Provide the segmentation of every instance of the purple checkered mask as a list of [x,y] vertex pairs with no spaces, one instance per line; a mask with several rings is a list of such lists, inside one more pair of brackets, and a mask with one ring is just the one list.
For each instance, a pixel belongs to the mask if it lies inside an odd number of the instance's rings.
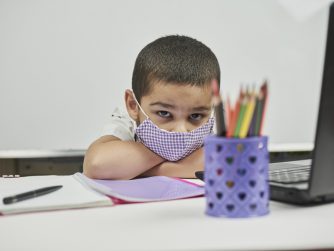
[[138,106],[143,113],[147,118],[135,129],[135,133],[138,141],[142,143],[151,150],[165,159],[169,161],[177,161],[187,156],[193,152],[197,149],[203,146],[204,140],[205,137],[212,133],[214,122],[214,117],[211,116],[207,122],[198,128],[193,130],[189,132],[171,132],[160,128],[155,124],[152,121],[148,116],[143,110],[135,98]]

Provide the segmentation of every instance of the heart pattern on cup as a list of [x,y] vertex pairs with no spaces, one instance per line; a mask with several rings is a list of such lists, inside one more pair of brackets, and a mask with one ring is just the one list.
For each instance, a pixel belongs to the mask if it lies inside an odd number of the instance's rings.
[[249,205],[249,208],[254,211],[255,209],[256,211],[257,205],[258,204],[253,203]]
[[213,186],[215,182],[214,181],[213,179],[209,179],[208,182],[210,186]]
[[225,159],[228,164],[231,165],[233,164],[234,158],[231,156],[227,157],[225,158],[227,159]]
[[237,144],[237,148],[238,152],[243,152],[244,150],[244,145],[240,143],[241,144]]
[[218,176],[222,175],[223,171],[221,168],[218,168],[216,171],[216,172]]
[[265,158],[268,153],[266,147],[263,143],[252,145],[245,141],[234,141],[231,145],[222,141],[215,141],[210,146],[210,150],[206,156],[206,166],[207,176],[205,181],[206,185],[207,212],[209,215],[220,216],[225,215],[231,217],[242,217],[247,216],[262,215],[265,210],[269,207],[268,202],[270,196],[266,186],[267,182],[268,163]]
[[256,162],[257,158],[256,156],[250,156],[249,158],[249,162],[252,164],[254,164]]
[[226,207],[227,210],[231,212],[232,211],[234,210],[235,206],[232,204],[227,204]]
[[244,168],[241,168],[237,169],[237,174],[242,177],[245,176],[246,172],[246,169]]
[[221,145],[216,145],[216,152],[221,152],[223,148],[223,146]]
[[254,180],[250,180],[249,183],[250,186],[254,188],[256,185],[256,181]]
[[234,182],[235,181],[230,180],[226,181],[226,186],[230,188],[233,188],[235,184]]
[[218,193],[217,191],[216,196],[219,200],[222,199],[223,195],[223,193],[219,192]]
[[242,201],[246,198],[247,194],[244,192],[240,192],[238,195],[239,199]]

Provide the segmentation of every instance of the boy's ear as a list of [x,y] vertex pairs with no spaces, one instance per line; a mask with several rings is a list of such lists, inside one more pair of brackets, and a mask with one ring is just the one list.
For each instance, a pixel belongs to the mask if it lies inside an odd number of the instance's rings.
[[139,118],[139,108],[136,101],[135,101],[133,92],[132,91],[132,90],[127,89],[125,92],[125,102],[127,110],[128,113],[131,118],[135,121],[137,121]]

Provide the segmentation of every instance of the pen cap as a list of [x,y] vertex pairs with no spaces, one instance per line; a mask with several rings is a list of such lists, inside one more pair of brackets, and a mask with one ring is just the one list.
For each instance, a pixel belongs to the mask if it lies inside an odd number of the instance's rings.
[[206,214],[217,217],[222,216],[234,218],[238,218],[258,216],[264,215],[269,213],[269,193],[268,174],[269,156],[267,146],[269,138],[265,136],[261,137],[237,138],[229,138],[213,136],[208,136],[205,140],[204,146],[205,158],[205,169],[204,173],[205,185],[206,207]]

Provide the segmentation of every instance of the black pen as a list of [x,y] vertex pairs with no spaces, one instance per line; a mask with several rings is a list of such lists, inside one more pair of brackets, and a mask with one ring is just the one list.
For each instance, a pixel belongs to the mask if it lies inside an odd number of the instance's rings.
[[204,181],[204,171],[196,171],[195,173],[195,177],[203,181]]
[[36,197],[50,193],[59,189],[62,188],[62,185],[57,185],[59,186],[54,186],[46,187],[35,190],[30,191],[23,193],[7,197],[4,198],[3,201],[4,204],[10,204]]

